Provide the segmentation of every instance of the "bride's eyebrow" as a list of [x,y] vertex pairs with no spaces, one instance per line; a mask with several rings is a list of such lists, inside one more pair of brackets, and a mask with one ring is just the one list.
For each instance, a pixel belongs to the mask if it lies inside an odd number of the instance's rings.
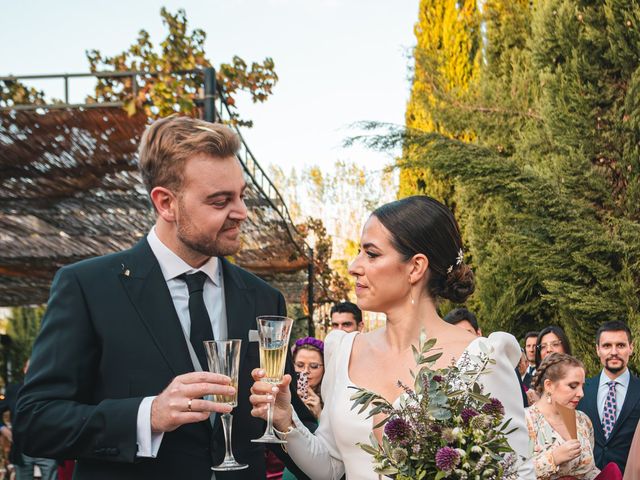
[[370,242],[362,244],[362,248],[365,249],[372,248],[379,249],[374,243]]

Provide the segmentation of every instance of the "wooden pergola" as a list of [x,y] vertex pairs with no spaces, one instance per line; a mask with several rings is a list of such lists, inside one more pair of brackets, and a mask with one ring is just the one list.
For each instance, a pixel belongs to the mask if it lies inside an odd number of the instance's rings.
[[[138,172],[136,153],[140,137],[149,121],[144,114],[129,115],[117,105],[77,105],[64,104],[42,107],[15,106],[0,110],[0,307],[46,303],[51,280],[56,270],[64,265],[89,257],[126,249],[147,233],[154,220],[152,209]],[[244,167],[248,186],[246,200],[250,215],[243,228],[243,247],[233,261],[245,268],[278,283],[278,276],[289,288],[289,301],[297,302],[309,293],[307,273],[311,275],[311,253],[293,225],[281,197],[251,153],[241,136],[243,146],[239,158]],[[220,109],[205,104],[202,109],[206,116],[219,120],[226,106],[223,95],[214,84],[210,102],[219,101]],[[298,291],[291,291],[291,286],[296,286]]]

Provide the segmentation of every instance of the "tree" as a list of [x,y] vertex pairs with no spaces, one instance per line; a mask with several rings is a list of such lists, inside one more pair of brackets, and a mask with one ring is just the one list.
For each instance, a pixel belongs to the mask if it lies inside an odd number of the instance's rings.
[[517,335],[555,323],[565,328],[576,353],[592,372],[599,366],[594,354],[594,333],[600,323],[612,319],[625,319],[636,336],[640,331],[640,205],[638,176],[640,159],[640,68],[636,59],[640,46],[640,5],[619,0],[593,3],[574,0],[551,0],[512,2],[493,0],[484,4],[485,57],[471,96],[443,100],[442,131],[459,131],[460,124],[470,125],[475,136],[470,139],[453,139],[438,132],[426,133],[411,128],[377,141],[379,145],[392,142],[408,145],[401,166],[429,171],[454,185],[456,209],[467,249],[466,260],[473,265],[477,278],[477,290],[468,305],[478,313],[487,330],[504,329]]
[[0,80],[0,107],[13,107],[14,105],[27,104],[34,104],[41,105],[45,103],[44,92],[36,89],[32,87],[28,87],[17,80],[13,81]]
[[39,331],[41,320],[45,310],[44,306],[26,307],[15,307],[11,309],[11,316],[9,320],[9,327],[7,332],[11,339],[11,344],[9,348],[9,352],[10,364],[5,365],[13,381],[20,380],[24,377],[23,368],[26,362],[30,358],[33,343]]
[[[123,101],[130,115],[142,110],[150,118],[162,117],[178,112],[186,114],[197,114],[195,101],[202,83],[201,75],[177,73],[181,71],[214,66],[206,56],[204,49],[206,34],[204,30],[196,29],[189,33],[185,10],[179,9],[175,15],[162,7],[161,15],[168,30],[167,37],[160,43],[160,52],[156,51],[147,31],[141,30],[137,40],[128,50],[110,57],[105,57],[97,50],[86,51],[92,72],[104,70],[126,71],[131,70],[147,72],[134,88],[131,78],[99,78],[94,96],[89,100],[98,102]],[[235,109],[235,95],[240,91],[248,92],[254,102],[263,102],[268,98],[278,79],[273,60],[267,57],[262,63],[253,62],[250,68],[242,58],[235,55],[230,63],[223,63],[217,70],[217,81],[223,86],[228,103],[232,110],[232,121],[245,126],[252,126],[252,121],[241,119]]]
[[[419,10],[419,18],[415,28],[417,44],[414,50],[414,73],[410,100],[407,105],[406,116],[407,128],[425,132],[437,132],[456,138],[469,138],[473,135],[465,128],[450,129],[441,119],[442,108],[452,100],[462,96],[475,81],[479,68],[481,39],[479,16],[475,0],[421,0]],[[451,183],[435,177],[428,169],[413,169],[405,166],[400,172],[400,197],[417,193],[428,193],[443,200],[453,195]],[[412,144],[404,144],[403,149],[405,157],[414,155]]]

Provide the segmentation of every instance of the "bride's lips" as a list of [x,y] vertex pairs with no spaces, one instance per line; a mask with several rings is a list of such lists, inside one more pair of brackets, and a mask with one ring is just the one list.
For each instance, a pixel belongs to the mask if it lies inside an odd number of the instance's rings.
[[356,294],[357,294],[367,288],[369,288],[368,287],[362,284],[358,283],[357,282],[355,286]]

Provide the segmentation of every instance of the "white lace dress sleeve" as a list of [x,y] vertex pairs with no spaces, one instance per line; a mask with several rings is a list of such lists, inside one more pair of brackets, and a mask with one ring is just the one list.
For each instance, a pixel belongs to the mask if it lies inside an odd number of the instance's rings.
[[[326,337],[324,349],[325,374],[323,378],[321,393],[325,406],[320,416],[318,429],[313,434],[302,424],[294,413],[294,421],[295,427],[287,436],[287,451],[294,462],[313,480],[339,480],[344,474],[345,470],[341,454],[336,444],[330,415],[328,413],[328,409],[332,408],[332,401],[336,384],[336,379],[341,355],[337,355],[343,342],[347,335],[344,331],[334,330]],[[348,342],[349,350],[352,342]]]
[[484,343],[496,363],[490,366],[490,371],[478,378],[484,387],[484,393],[500,400],[505,409],[505,419],[511,418],[510,427],[516,429],[508,437],[508,441],[520,460],[518,469],[519,479],[536,480],[534,467],[531,457],[530,444],[520,386],[516,376],[515,370],[521,355],[521,349],[516,339],[510,334],[503,332],[492,333],[488,338],[479,338],[475,340],[465,350],[472,355],[478,355],[482,353],[480,344]]

